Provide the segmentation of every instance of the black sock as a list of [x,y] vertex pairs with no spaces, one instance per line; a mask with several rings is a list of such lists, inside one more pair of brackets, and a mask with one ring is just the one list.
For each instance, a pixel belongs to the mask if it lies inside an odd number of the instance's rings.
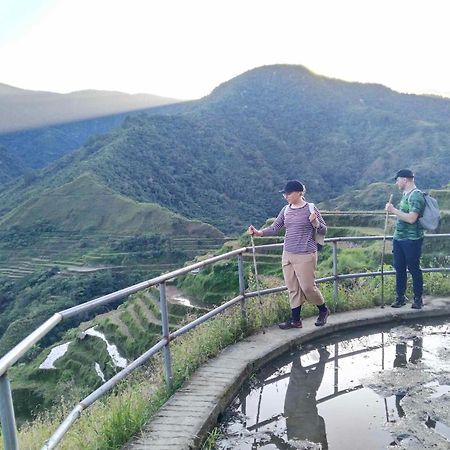
[[321,305],[317,305],[318,308],[320,312],[325,312],[327,309],[326,304],[324,303]]
[[300,321],[301,313],[301,306],[294,308],[292,308],[292,317],[293,321],[298,322]]

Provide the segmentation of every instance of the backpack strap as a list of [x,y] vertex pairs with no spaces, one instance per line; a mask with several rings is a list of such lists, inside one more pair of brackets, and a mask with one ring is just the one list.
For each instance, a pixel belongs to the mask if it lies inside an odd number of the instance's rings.
[[[409,206],[410,202],[410,198],[412,194],[416,191],[420,192],[423,196],[425,198],[426,193],[417,188],[415,188],[409,193],[407,198],[408,204]],[[425,203],[423,210],[420,212],[419,217],[421,217],[423,216],[423,212],[426,206],[426,204]],[[417,219],[416,223],[420,222]]]
[[420,189],[416,188],[414,189],[409,193],[407,198],[408,202],[409,203],[411,195],[416,191],[418,191],[422,193],[423,194],[424,194]]
[[[313,203],[311,203],[307,202],[310,214],[314,212],[315,212],[315,204]],[[286,217],[287,211],[290,205],[291,204],[289,204],[284,207],[283,212],[284,217]]]

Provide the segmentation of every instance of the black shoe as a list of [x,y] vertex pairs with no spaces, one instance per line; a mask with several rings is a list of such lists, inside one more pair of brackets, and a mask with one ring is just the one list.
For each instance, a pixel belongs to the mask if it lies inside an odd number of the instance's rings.
[[285,322],[281,323],[278,324],[278,325],[280,329],[303,328],[302,327],[302,321],[295,321],[292,319],[290,319]]
[[421,297],[414,297],[413,304],[412,302],[411,308],[416,309],[422,309],[423,305],[423,301]]
[[325,311],[319,311],[319,315],[315,323],[316,326],[322,326],[326,324],[328,316],[329,316],[329,310],[327,307]]
[[404,294],[403,296],[397,297],[394,303],[391,304],[391,307],[395,308],[399,308],[405,305],[407,305],[406,304],[408,300],[406,296]]

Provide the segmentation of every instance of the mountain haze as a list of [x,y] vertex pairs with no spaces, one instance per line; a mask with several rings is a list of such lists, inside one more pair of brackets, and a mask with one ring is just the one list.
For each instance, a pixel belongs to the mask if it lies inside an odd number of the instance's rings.
[[147,94],[136,94],[132,95],[119,92],[88,90],[63,94],[41,91],[34,91],[22,89],[0,83],[0,133],[10,132],[81,120],[90,118],[143,109],[156,106],[178,102],[178,100]]
[[[9,180],[21,175],[27,168],[32,170],[42,168],[65,155],[79,148],[88,141],[90,137],[108,132],[121,125],[126,118],[144,112],[148,114],[157,114],[162,107],[154,107],[144,110],[132,111],[73,122],[51,125],[45,127],[0,134],[0,146],[4,147],[10,156],[15,158],[22,168],[21,172],[11,174]],[[0,165],[4,162],[0,153]],[[4,184],[0,179],[0,186]]]
[[5,177],[0,176],[0,186],[30,170],[39,169],[82,146],[92,136],[105,133],[121,125],[126,117],[142,113],[157,114],[164,107],[169,111],[177,111],[177,105],[186,105],[190,102],[172,103],[177,100],[142,94],[133,96],[127,94],[98,91],[86,91],[63,95],[51,93],[36,93],[0,84],[0,147],[4,147],[4,151],[0,153],[0,166],[10,165],[8,158],[14,158],[21,170],[15,170]]
[[[80,149],[39,172],[34,180],[18,181],[0,195],[3,215],[39,197],[44,190],[64,185],[86,173],[92,174],[99,183],[112,191],[139,202],[157,203],[187,217],[205,221],[226,231],[240,230],[250,222],[261,223],[278,212],[284,202],[278,191],[289,178],[297,178],[306,183],[310,200],[319,202],[378,181],[391,183],[394,172],[405,165],[416,171],[420,187],[438,187],[447,184],[450,159],[450,100],[424,96],[400,94],[379,85],[344,82],[316,75],[301,66],[276,65],[258,68],[245,73],[217,87],[209,96],[186,105],[180,104],[175,112],[162,109],[159,113],[128,118],[120,128],[106,135],[92,139]],[[387,199],[380,197],[380,210]]]

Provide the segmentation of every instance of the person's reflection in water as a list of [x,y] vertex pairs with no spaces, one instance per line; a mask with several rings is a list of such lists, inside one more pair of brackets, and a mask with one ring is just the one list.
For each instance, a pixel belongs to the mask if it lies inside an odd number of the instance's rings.
[[423,338],[417,336],[413,338],[413,347],[409,362],[415,364],[422,358],[423,354]]
[[323,450],[328,450],[328,444],[324,419],[319,415],[316,400],[317,391],[322,381],[326,362],[330,354],[324,346],[318,349],[320,356],[319,361],[315,367],[310,369],[305,369],[301,364],[301,359],[297,358],[292,365],[284,406],[284,414],[286,419],[287,435],[288,439],[305,440],[312,442],[321,444]]
[[[394,362],[393,364],[394,368],[403,368],[407,366],[407,345],[405,341],[400,343],[396,344],[396,352]],[[417,336],[413,338],[413,347],[411,355],[409,359],[409,363],[415,364],[422,358],[423,338]],[[398,391],[395,402],[398,415],[400,418],[405,416],[405,413],[401,405],[401,400],[405,397],[406,393],[406,387]]]

